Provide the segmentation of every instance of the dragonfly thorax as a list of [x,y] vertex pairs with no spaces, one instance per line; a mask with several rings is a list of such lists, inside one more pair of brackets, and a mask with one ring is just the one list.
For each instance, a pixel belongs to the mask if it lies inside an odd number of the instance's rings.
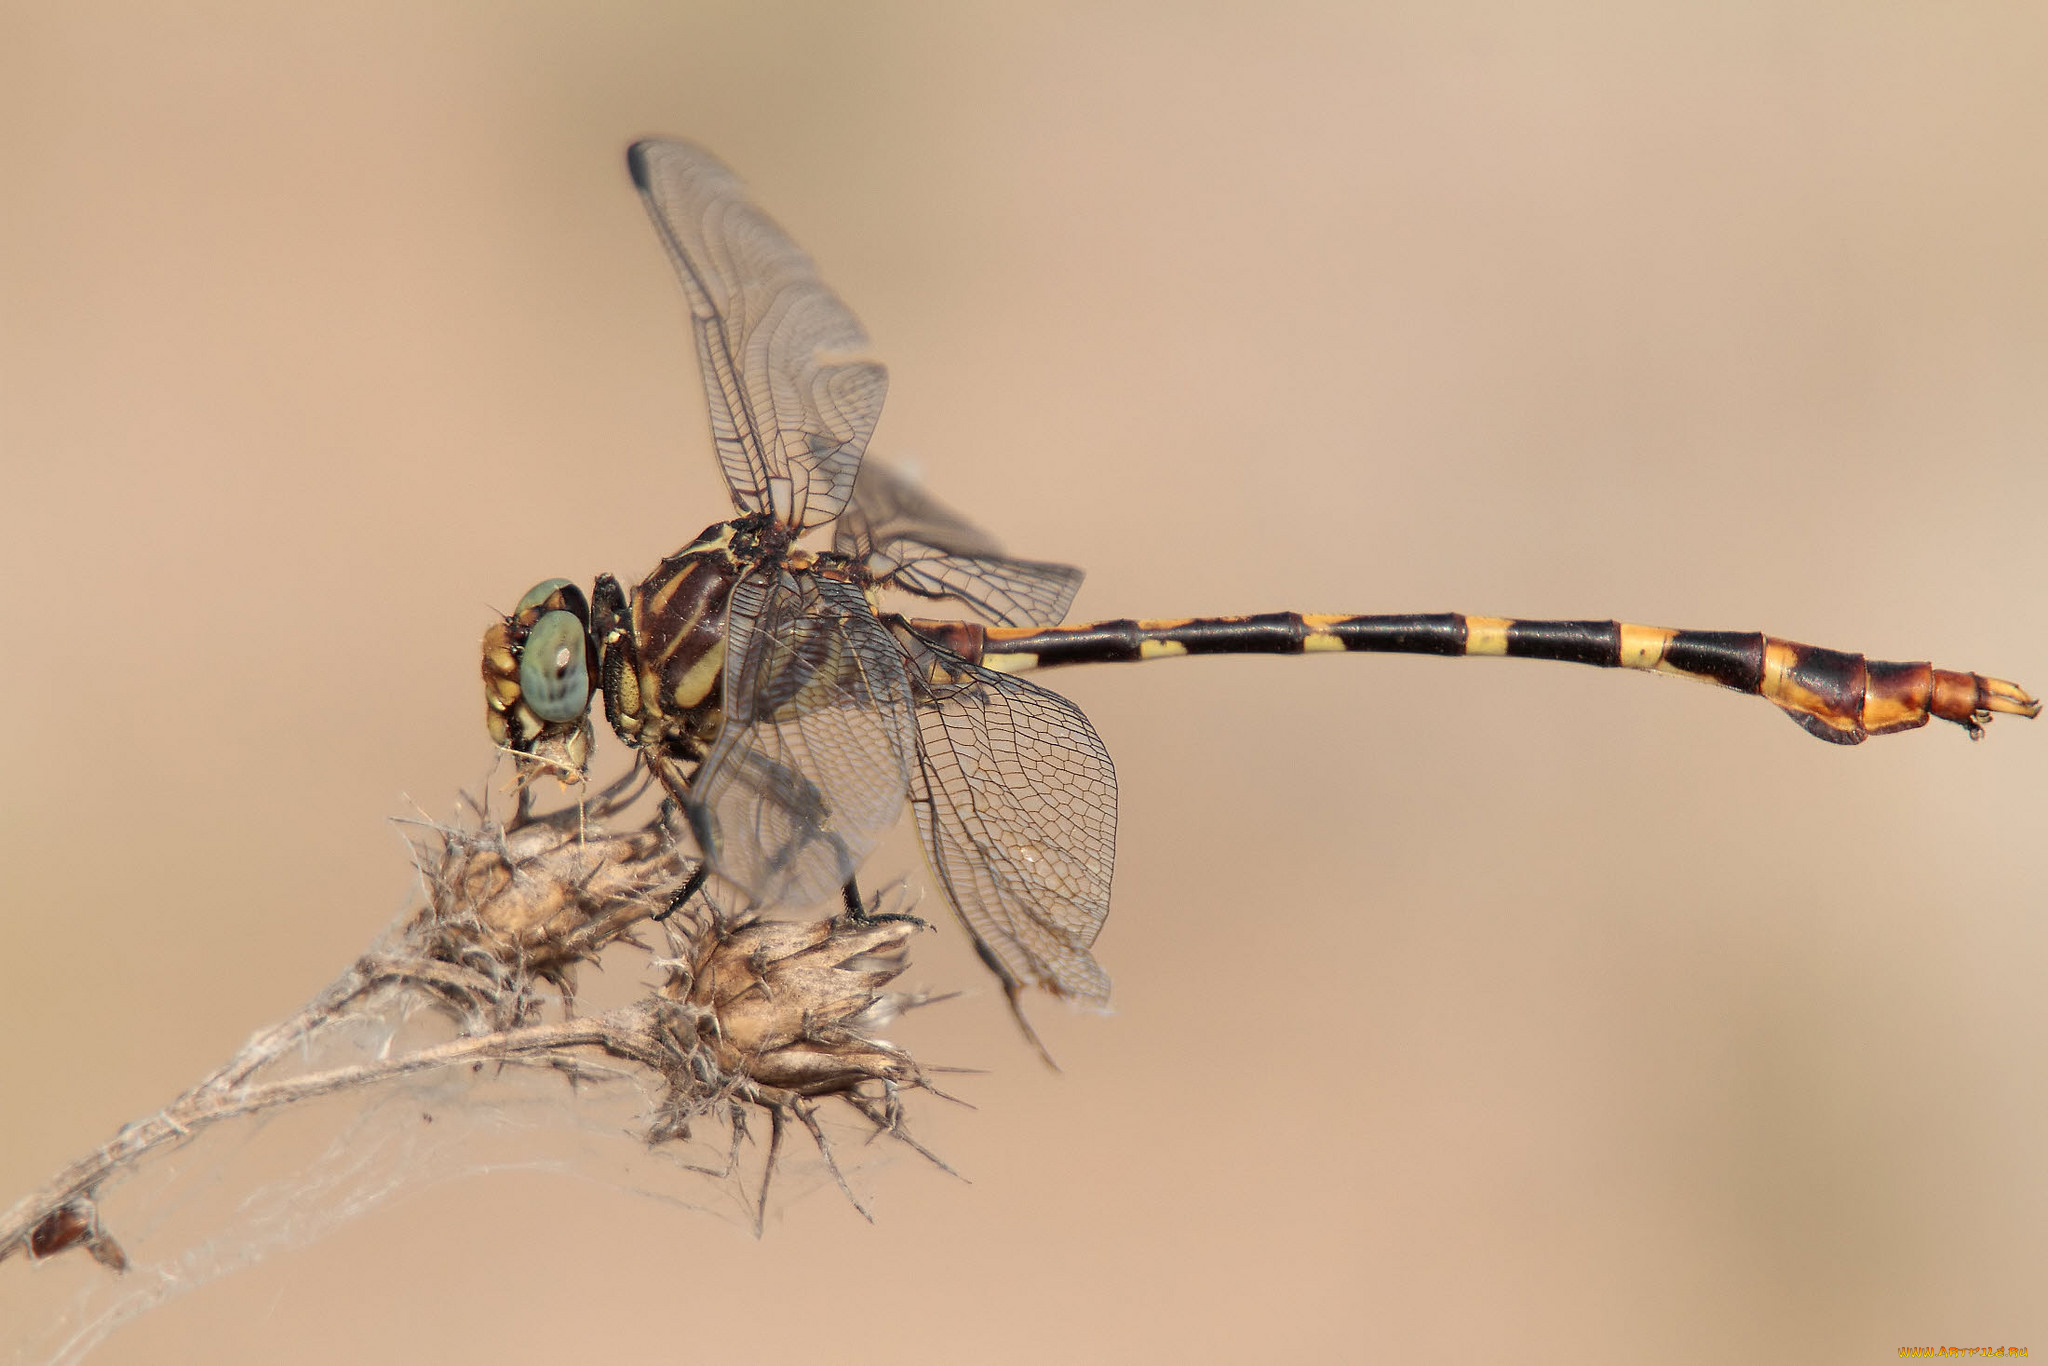
[[602,655],[602,685],[607,715],[615,731],[628,743],[686,761],[698,760],[721,726],[728,604],[734,584],[750,567],[779,552],[786,541],[764,517],[752,516],[715,524],[679,552],[666,558],[627,595],[610,575],[599,579],[595,625]]

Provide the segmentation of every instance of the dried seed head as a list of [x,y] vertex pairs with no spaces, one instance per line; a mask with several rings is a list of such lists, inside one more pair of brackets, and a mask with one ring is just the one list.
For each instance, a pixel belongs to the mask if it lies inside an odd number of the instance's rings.
[[430,913],[444,925],[509,960],[514,958],[533,967],[587,957],[662,906],[662,889],[681,880],[688,868],[669,831],[658,819],[622,835],[588,830],[574,807],[504,829],[491,825],[473,833],[443,831],[439,855],[424,861],[431,893]]
[[[840,1172],[817,1113],[820,1099],[831,1099],[947,1171],[952,1170],[906,1131],[901,1091],[933,1089],[911,1055],[876,1034],[900,1012],[931,998],[886,990],[907,966],[907,941],[922,922],[902,914],[803,922],[731,917],[705,898],[664,923],[670,953],[650,964],[666,974],[650,995],[596,1018],[606,1051],[652,1069],[665,1088],[645,1135],[654,1145],[690,1137],[695,1123],[712,1116],[730,1126],[735,1147],[748,1136],[747,1114],[765,1111],[771,1132],[756,1207],[758,1225],[784,1133],[792,1123],[807,1130],[850,1201],[866,1212]],[[660,814],[629,834],[609,835],[586,825],[574,809],[533,818],[522,810],[508,828],[440,832],[440,848],[421,860],[431,889],[431,906],[408,926],[399,948],[425,959],[381,964],[435,995],[473,1028],[507,1030],[541,1019],[541,982],[560,991],[566,1029],[578,1021],[573,998],[575,964],[615,942],[641,944],[634,931],[668,904],[695,862],[676,853],[676,832]]]
[[695,938],[695,950],[685,967],[678,965],[663,990],[670,999],[698,1008],[701,1041],[722,1073],[766,1087],[807,1096],[848,1092],[866,1081],[916,1085],[922,1078],[908,1053],[874,1036],[873,1031],[914,999],[883,991],[907,966],[907,942],[919,923],[907,920],[853,922],[842,918],[825,922],[715,921]]

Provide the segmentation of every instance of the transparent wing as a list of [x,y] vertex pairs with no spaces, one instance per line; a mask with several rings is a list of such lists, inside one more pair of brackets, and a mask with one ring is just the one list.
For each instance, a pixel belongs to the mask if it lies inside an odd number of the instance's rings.
[[1062,622],[1083,577],[1083,570],[1067,565],[1013,559],[1002,555],[995,539],[931,496],[917,480],[872,458],[862,467],[850,504],[834,529],[836,551],[863,563],[879,583],[926,597],[958,600],[988,622],[999,626],[1051,626]]
[[1114,857],[1116,790],[1111,758],[1084,715],[1068,700],[1026,681],[975,666],[926,642],[918,650],[920,756],[911,799],[926,853],[950,901],[992,965],[1017,984],[1043,987],[1057,995],[1097,1005],[1108,1002],[1110,980],[1089,951],[1107,916]]
[[722,730],[690,784],[684,804],[702,850],[714,870],[747,891],[758,908],[816,903],[844,884],[901,811],[909,789],[917,741],[906,658],[896,640],[871,613],[860,590],[838,581],[763,569],[742,579],[733,589],[728,614],[729,645]]
[[688,295],[717,450],[735,503],[744,512],[768,510],[795,531],[822,525],[838,515],[848,499],[886,392],[886,370],[861,356],[869,342],[855,316],[818,280],[811,260],[747,197],[742,183],[717,158],[687,143],[649,139],[629,149],[628,166]]
[[1000,556],[1002,548],[995,538],[934,497],[916,477],[880,459],[866,462],[856,483],[848,515],[835,530],[835,551],[859,556],[904,539],[967,557]]

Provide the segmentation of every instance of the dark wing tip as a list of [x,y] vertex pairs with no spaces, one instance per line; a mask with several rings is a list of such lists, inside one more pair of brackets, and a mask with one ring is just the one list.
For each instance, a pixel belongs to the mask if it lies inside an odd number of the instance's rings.
[[649,187],[650,176],[649,161],[652,154],[664,144],[664,139],[643,139],[633,143],[627,150],[627,164],[630,176],[638,189],[645,192]]

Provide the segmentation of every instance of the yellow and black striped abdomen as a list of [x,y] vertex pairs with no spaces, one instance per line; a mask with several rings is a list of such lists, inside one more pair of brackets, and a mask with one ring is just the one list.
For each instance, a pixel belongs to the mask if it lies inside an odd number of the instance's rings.
[[994,670],[1013,672],[1099,662],[1127,662],[1199,654],[1359,652],[1513,657],[1632,669],[1691,678],[1765,698],[1785,710],[1810,733],[1835,743],[1856,744],[1869,736],[1917,728],[1934,716],[1964,726],[1975,736],[1994,712],[2035,717],[2041,704],[2016,684],[1976,674],[1937,669],[1925,662],[1895,663],[1753,633],[1682,630],[1611,621],[1547,621],[1440,614],[1324,616],[1286,612],[1235,617],[1107,621],[1057,628],[987,628],[959,623],[911,622],[913,628]]

